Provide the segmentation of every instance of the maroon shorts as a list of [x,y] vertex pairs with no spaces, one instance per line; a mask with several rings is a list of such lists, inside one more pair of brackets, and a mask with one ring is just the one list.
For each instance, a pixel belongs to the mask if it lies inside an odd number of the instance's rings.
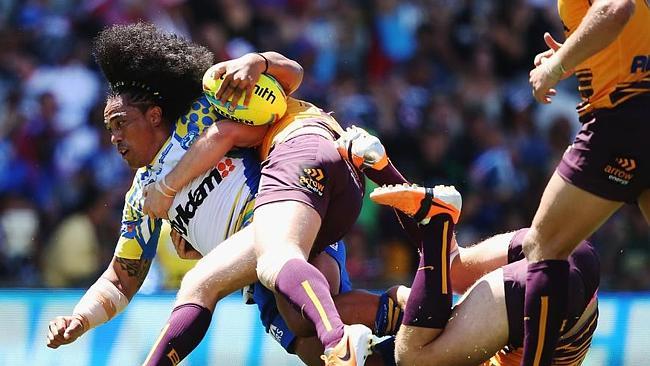
[[342,238],[350,229],[355,222],[360,212],[364,191],[364,183],[359,178],[359,174],[341,157],[332,141],[318,134],[306,134],[293,137],[276,145],[262,164],[261,176],[255,208],[269,203],[288,200],[302,202],[315,209],[322,219],[321,226],[311,252],[318,253],[326,247]]
[[[514,349],[523,346],[524,306],[525,287],[528,263],[523,253],[522,246],[523,240],[528,229],[522,229],[516,233],[510,243],[508,251],[508,264],[503,269],[506,305],[509,325],[509,348]],[[569,257],[569,296],[568,301],[569,305],[566,330],[571,329],[576,323],[593,297],[599,285],[600,264],[596,251],[589,242],[583,240]],[[590,320],[584,326],[589,328],[582,332],[584,336],[579,339],[567,338],[568,341],[577,344],[582,344],[587,338],[591,338],[596,326],[595,322]],[[592,316],[597,318],[597,313]],[[565,345],[562,341],[560,345]]]
[[558,174],[566,181],[584,190],[609,200],[632,203],[636,201],[642,191],[650,188],[650,93],[634,97],[612,109],[598,109],[580,118],[583,124],[573,143],[567,150],[557,168]]

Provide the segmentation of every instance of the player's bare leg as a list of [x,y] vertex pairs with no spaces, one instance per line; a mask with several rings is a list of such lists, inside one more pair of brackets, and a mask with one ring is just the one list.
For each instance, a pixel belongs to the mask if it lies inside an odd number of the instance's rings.
[[414,365],[423,366],[432,365],[475,366],[487,360],[500,350],[508,341],[508,323],[504,292],[503,273],[501,269],[497,269],[476,282],[453,309],[450,318],[443,331],[439,329],[429,329],[403,325],[398,333],[396,345],[396,354],[399,365]]
[[254,221],[256,250],[258,261],[257,271],[260,282],[266,287],[282,294],[315,325],[318,337],[324,347],[328,365],[362,365],[368,354],[373,337],[370,329],[362,325],[344,326],[338,313],[329,291],[329,285],[323,274],[306,261],[320,228],[321,220],[317,212],[311,207],[304,203],[296,201],[280,201],[266,204],[256,208]]
[[529,231],[523,242],[523,249],[529,262],[527,275],[524,311],[524,339],[523,364],[528,365],[549,364],[557,343],[563,319],[567,316],[568,276],[569,267],[567,257],[579,243],[590,235],[620,207],[622,203],[604,199],[565,182],[556,171],[551,178],[545,190]]
[[642,212],[645,218],[647,223],[650,225],[650,190],[645,190],[647,191],[642,192],[638,199],[638,205]]
[[232,236],[212,250],[208,255],[204,257],[185,275],[178,293],[175,307],[167,324],[162,331],[143,365],[175,365],[188,355],[200,342],[207,331],[216,303],[221,299],[236,290],[256,281],[256,275],[255,268],[256,264],[252,228],[249,226]]
[[479,278],[488,273],[507,264],[508,262],[508,248],[516,232],[515,231],[495,235],[473,245],[462,247],[455,246],[452,250],[450,261],[450,271],[452,279],[452,287],[455,293],[464,294]]

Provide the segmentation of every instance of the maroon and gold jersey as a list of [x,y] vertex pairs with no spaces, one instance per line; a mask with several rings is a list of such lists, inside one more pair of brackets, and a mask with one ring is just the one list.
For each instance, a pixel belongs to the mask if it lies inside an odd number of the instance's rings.
[[284,116],[278,121],[271,126],[264,138],[259,150],[261,160],[265,160],[274,144],[284,136],[301,126],[300,121],[310,119],[317,119],[334,132],[341,133],[342,129],[336,120],[332,116],[316,106],[308,102],[296,99],[291,97],[287,97],[287,110]]
[[[590,347],[592,339],[596,329],[598,317],[597,302],[596,295],[592,300],[583,314],[583,321],[574,327],[565,332],[561,335],[552,360],[552,366],[578,366],[582,364]],[[522,347],[510,350],[506,348],[500,351],[489,360],[479,366],[520,366],[523,354],[523,348]]]
[[[650,3],[646,0],[637,0],[635,12],[617,38],[609,45],[577,66],[575,72],[579,82],[579,91],[584,102],[584,108],[581,108],[581,114],[597,108],[611,108],[633,96],[643,93],[650,93]],[[566,38],[570,36],[577,28],[591,6],[592,0],[558,0],[558,11],[564,26]]]

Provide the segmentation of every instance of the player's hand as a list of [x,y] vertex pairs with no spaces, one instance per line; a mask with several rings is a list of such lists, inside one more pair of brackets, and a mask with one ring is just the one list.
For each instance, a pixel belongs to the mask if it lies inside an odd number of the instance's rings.
[[168,197],[162,194],[155,186],[155,184],[149,184],[144,189],[143,194],[144,198],[143,209],[143,213],[151,218],[157,218],[168,219],[168,212],[173,202],[174,197]]
[[212,76],[216,80],[223,77],[222,84],[215,94],[215,98],[220,100],[222,104],[226,105],[226,102],[231,101],[229,108],[230,112],[234,112],[242,96],[244,96],[243,105],[247,107],[251,99],[254,88],[266,66],[263,57],[254,53],[250,53],[238,58],[218,63]]
[[195,249],[194,249],[192,245],[185,240],[178,231],[174,229],[171,232],[171,236],[172,242],[177,253],[180,258],[185,259],[201,259],[202,255]]
[[[534,66],[536,67],[540,66],[543,62],[547,61],[549,58],[555,54],[555,52],[561,48],[563,44],[558,42],[554,39],[550,33],[545,32],[544,36],[544,40],[549,49],[536,55],[534,59]],[[570,70],[562,75],[561,80],[565,79],[573,74],[573,70]]]
[[547,104],[551,103],[551,98],[558,93],[553,87],[559,82],[561,74],[554,71],[552,67],[550,67],[548,61],[530,71],[529,80],[534,98],[540,103]]
[[62,345],[72,343],[84,333],[84,327],[80,319],[76,316],[59,316],[49,322],[47,338],[47,347],[55,349]]

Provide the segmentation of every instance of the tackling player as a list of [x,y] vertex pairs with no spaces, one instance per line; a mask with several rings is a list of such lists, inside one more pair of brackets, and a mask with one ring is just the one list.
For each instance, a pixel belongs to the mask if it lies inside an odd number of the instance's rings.
[[648,112],[650,103],[650,2],[638,0],[606,0],[580,1],[558,0],[558,10],[568,39],[561,45],[546,33],[545,40],[550,49],[537,55],[534,61],[535,68],[529,73],[534,98],[543,103],[550,103],[555,91],[553,87],[563,78],[575,73],[579,83],[578,89],[583,100],[578,106],[578,112],[583,126],[567,150],[547,186],[523,245],[529,263],[526,283],[524,356],[521,365],[550,365],[567,313],[570,264],[566,259],[578,244],[592,233],[625,203],[636,203],[650,224],[650,152],[647,141],[650,131]]
[[[379,187],[370,195],[373,201],[396,208],[418,220],[424,238],[420,244],[421,259],[411,290],[398,291],[399,302],[405,310],[403,322],[396,339],[396,363],[407,365],[476,365],[495,366],[518,365],[522,360],[524,294],[527,262],[522,251],[522,242],[528,229],[498,235],[480,244],[467,248],[455,248],[453,233],[461,208],[460,194],[452,187],[437,186],[433,189],[407,185]],[[569,257],[570,268],[568,282],[571,304],[553,359],[555,365],[580,365],[585,358],[598,321],[596,293],[599,281],[599,261],[594,249],[588,242],[582,242]],[[455,308],[451,307],[451,291],[461,292],[470,287]],[[474,283],[483,273],[488,273]]]
[[[186,152],[189,146],[207,126],[215,126],[219,117],[212,106],[200,94],[201,75],[211,64],[211,55],[207,50],[171,35],[164,35],[151,25],[137,24],[126,26],[114,26],[102,32],[95,43],[95,56],[110,84],[110,91],[105,112],[105,123],[118,150],[131,167],[138,168],[131,188],[125,198],[121,236],[112,261],[107,270],[87,292],[75,308],[72,316],[56,318],[49,326],[48,345],[54,348],[73,341],[84,332],[110,319],[126,307],[144,279],[155,252],[162,222],[143,214],[142,199],[146,187],[154,187],[155,192],[164,193],[170,188],[163,178]],[[195,279],[208,269],[218,271],[212,282],[202,283],[210,290],[206,301],[183,303],[174,309],[170,323],[162,332],[166,337],[189,337],[189,342],[158,343],[172,349],[162,354],[152,352],[147,363],[160,364],[177,362],[196,346],[209,326],[212,310],[218,300],[233,291],[255,281],[254,260],[252,232],[248,229],[235,233],[250,221],[259,177],[259,164],[250,150],[244,149],[229,152],[208,170],[189,182],[176,192],[168,216],[174,230],[194,244],[198,254],[207,256],[184,278],[185,282]],[[298,65],[276,53],[265,53],[263,58],[271,60],[269,71],[289,90],[295,89],[300,80],[292,76],[300,75],[301,70]],[[238,146],[254,144],[261,130],[238,124],[233,129],[240,132],[229,135]],[[231,62],[238,65],[257,65],[261,57],[255,53]],[[184,292],[184,286],[179,292],[179,300],[197,298],[192,291]],[[333,254],[325,259],[339,271],[343,268]],[[179,330],[171,325],[188,319],[193,325]],[[223,131],[232,125],[219,119],[218,130]],[[332,151],[340,158],[332,143]],[[331,286],[326,281],[328,294]]]
[[[152,352],[151,364],[155,364],[173,350],[176,343],[196,345],[204,333],[191,331],[195,323],[207,317],[219,297],[217,289],[211,294],[188,289],[219,287],[227,281],[227,287],[234,286],[241,287],[253,281],[256,275],[265,287],[284,296],[295,308],[300,309],[315,326],[329,365],[362,365],[373,338],[370,329],[362,325],[344,326],[331,297],[327,280],[307,259],[320,252],[328,245],[340,239],[355,222],[361,207],[364,184],[359,171],[340,156],[334,143],[343,131],[334,118],[312,104],[289,97],[286,115],[271,127],[258,146],[263,160],[260,183],[255,202],[255,220],[251,225],[230,239],[242,250],[234,258],[208,255],[183,280],[177,303],[191,306],[196,310],[188,314],[171,314],[169,331],[165,330]],[[144,210],[151,217],[167,217],[177,191],[210,168],[236,145],[237,136],[249,134],[247,126],[228,125],[227,129],[213,124],[197,141],[170,172],[166,174],[159,189],[148,188]],[[224,79],[215,96],[224,103],[230,99],[237,101],[245,93],[246,101],[261,73],[284,69],[296,87],[302,77],[302,69],[296,64],[285,59],[271,59],[265,55],[252,58],[241,58],[219,64],[213,77]],[[239,271],[235,274],[228,270],[235,264]],[[179,353],[181,360],[192,347]],[[289,95],[295,88],[285,88]]]

